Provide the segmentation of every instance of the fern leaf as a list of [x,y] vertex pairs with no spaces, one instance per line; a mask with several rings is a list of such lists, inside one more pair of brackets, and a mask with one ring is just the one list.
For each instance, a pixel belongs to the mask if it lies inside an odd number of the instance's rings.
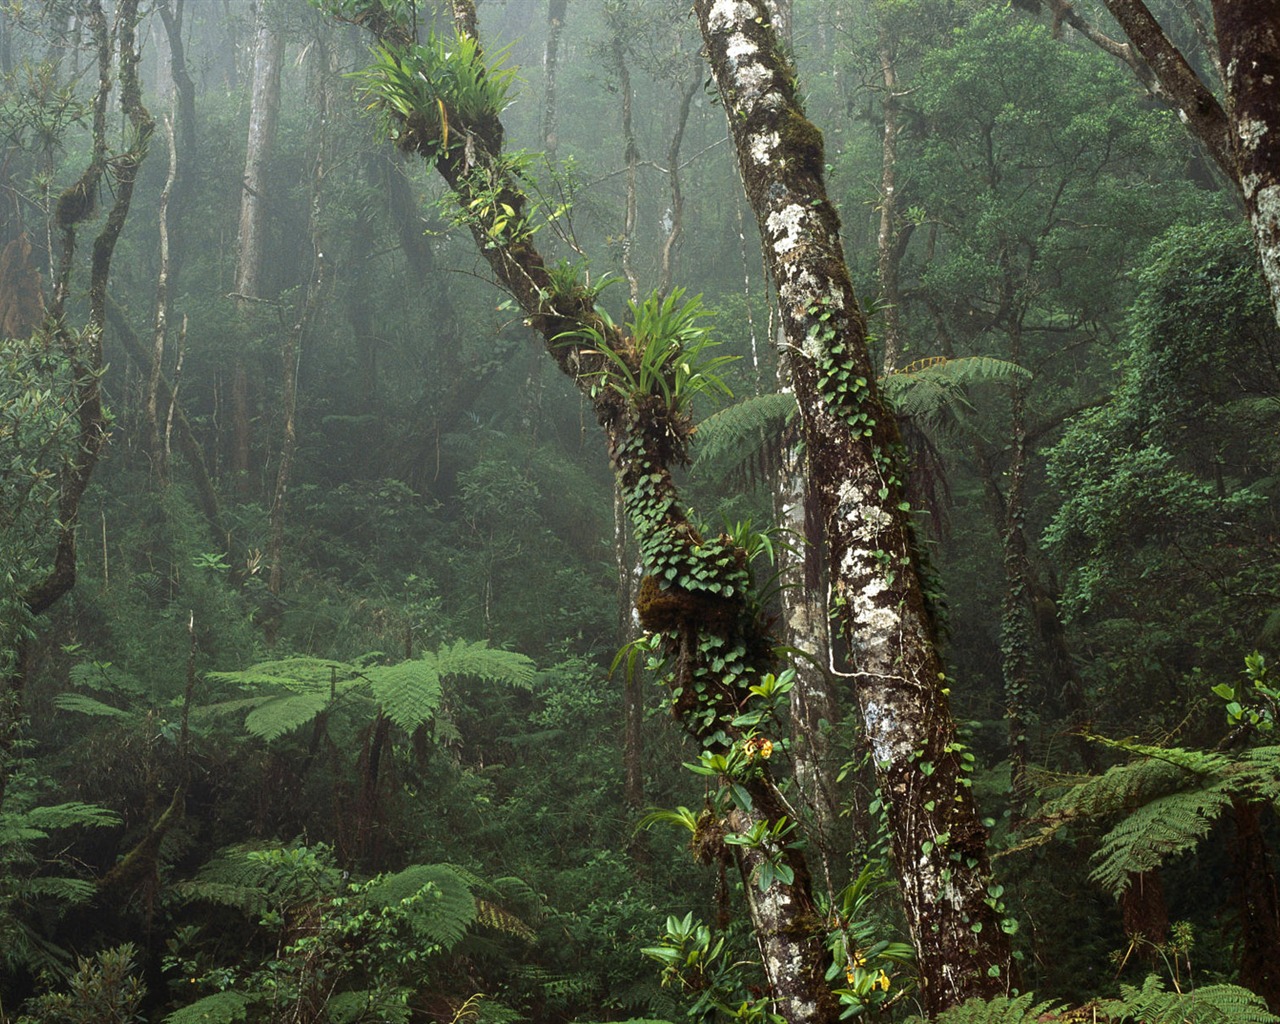
[[794,394],[784,392],[748,397],[719,411],[698,423],[696,455],[693,468],[695,472],[704,473],[718,481],[740,477],[747,478],[768,475],[768,467],[776,464],[785,430],[797,411]]
[[246,1019],[247,1006],[251,1001],[249,996],[233,991],[223,991],[206,996],[187,1006],[174,1011],[164,1018],[164,1024],[232,1024]]
[[[998,997],[988,1000],[974,998],[940,1013],[936,1018],[936,1024],[1038,1024],[1048,1016],[1060,1012],[1060,1004],[1052,1000],[1034,1004],[1034,994],[1029,992],[1015,997]],[[909,1017],[906,1024],[925,1024],[920,1017]]]
[[55,876],[36,876],[25,880],[21,883],[22,897],[27,898],[49,897],[63,903],[74,905],[86,902],[94,896],[97,890],[94,884],[83,879]]
[[477,906],[469,885],[461,873],[449,865],[413,865],[398,873],[379,877],[369,886],[368,893],[371,900],[386,907],[402,907],[407,913],[410,925],[420,937],[447,950],[457,943],[477,918]]
[[269,742],[313,720],[330,703],[330,690],[327,686],[287,695],[269,700],[254,709],[245,719],[244,726],[248,732]]
[[296,690],[307,691],[322,685],[327,686],[333,681],[349,679],[357,673],[356,668],[348,663],[308,657],[296,657],[260,663],[243,670],[231,672],[207,672],[206,679],[225,682],[250,690],[262,687],[283,687]]
[[537,935],[530,926],[515,914],[496,904],[484,899],[478,899],[476,903],[477,909],[477,922],[496,931],[517,937],[531,942]]
[[130,713],[124,710],[97,700],[86,695],[77,693],[62,693],[54,697],[53,704],[57,709],[76,712],[94,717],[110,717],[127,718],[132,717]]
[[388,718],[405,731],[411,732],[432,717],[439,706],[442,695],[440,677],[432,658],[426,657],[389,666],[381,666],[364,669],[364,675],[372,689],[374,698],[382,707]]
[[335,994],[325,1005],[325,1020],[332,1024],[356,1024],[361,1021],[384,1021],[390,1024],[407,1024],[411,1013],[405,990],[396,990],[390,993],[377,990],[355,990]]
[[970,386],[983,383],[1008,383],[1031,378],[1030,372],[1016,363],[991,357],[977,356],[956,358],[934,357],[917,361],[880,379],[882,393],[900,417],[924,419],[939,425],[943,414],[959,415],[969,408],[965,390]]
[[1127,887],[1132,876],[1155,868],[1171,857],[1194,848],[1205,838],[1224,809],[1230,806],[1231,794],[1222,785],[1209,788],[1173,793],[1145,804],[1122,819],[1103,839],[1093,858],[1098,864],[1089,877],[1117,898]]
[[121,824],[121,819],[115,812],[97,805],[74,801],[60,804],[33,808],[14,816],[5,815],[6,820],[22,826],[43,830],[60,828],[111,827]]
[[489,647],[486,641],[472,642],[460,640],[451,645],[442,645],[437,651],[424,655],[424,660],[433,660],[435,669],[440,678],[453,677],[468,677],[506,684],[525,690],[531,689],[536,674],[534,662],[525,655]]
[[1122,985],[1120,999],[1099,1000],[1095,1005],[1100,1016],[1117,1023],[1128,1022],[1135,1024],[1274,1024],[1280,1019],[1268,1011],[1265,1003],[1260,997],[1246,989],[1232,985],[1215,985],[1202,987],[1187,993],[1165,991],[1161,979],[1150,975],[1140,989]]

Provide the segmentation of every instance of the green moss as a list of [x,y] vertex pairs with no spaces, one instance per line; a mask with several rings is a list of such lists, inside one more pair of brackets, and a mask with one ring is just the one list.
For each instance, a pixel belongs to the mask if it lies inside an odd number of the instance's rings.
[[781,143],[788,159],[796,162],[802,171],[820,178],[825,170],[825,147],[822,132],[810,121],[797,111],[783,110],[778,126]]

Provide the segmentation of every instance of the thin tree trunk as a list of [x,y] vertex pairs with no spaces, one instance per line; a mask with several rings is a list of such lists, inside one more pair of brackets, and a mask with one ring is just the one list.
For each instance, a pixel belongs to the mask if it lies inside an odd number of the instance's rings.
[[799,109],[791,66],[780,53],[763,0],[695,0],[695,9],[735,143],[747,195],[757,217],[787,336],[784,354],[798,398],[814,486],[821,499],[829,547],[831,610],[853,662],[842,674],[854,688],[878,770],[908,924],[916,944],[925,1012],[932,1015],[969,997],[1002,993],[1010,983],[1010,949],[989,891],[987,832],[976,812],[967,774],[972,757],[958,741],[906,512],[902,471],[896,465],[897,423],[880,402],[866,344],[865,328],[841,250],[836,215],[824,191],[823,136]]
[[558,142],[557,80],[559,49],[566,13],[567,0],[548,0],[547,32],[543,60],[544,82],[542,124],[543,148],[548,160],[554,160]]
[[255,35],[253,81],[240,214],[234,291],[239,300],[260,298],[264,232],[267,214],[267,174],[274,145],[280,98],[280,73],[283,56],[283,36],[277,31],[265,4],[259,4]]
[[883,90],[882,108],[883,122],[879,225],[877,235],[877,268],[879,291],[878,303],[882,326],[882,373],[888,374],[897,369],[904,348],[900,312],[900,267],[911,232],[911,225],[899,225],[899,200],[897,180],[897,143],[900,130],[900,103],[893,47],[884,20],[882,16],[878,20],[878,59],[880,64]]

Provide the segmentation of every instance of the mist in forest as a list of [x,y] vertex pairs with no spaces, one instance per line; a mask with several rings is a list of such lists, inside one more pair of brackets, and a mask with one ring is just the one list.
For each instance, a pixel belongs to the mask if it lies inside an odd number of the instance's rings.
[[1096,1020],[1280,1020],[1276,643],[1280,633],[1280,150],[1280,36],[1267,12],[1223,1],[715,0],[5,0],[0,6],[0,935],[0,1024],[102,1021],[825,1024],[845,1019],[1021,1021],[1086,1011]]

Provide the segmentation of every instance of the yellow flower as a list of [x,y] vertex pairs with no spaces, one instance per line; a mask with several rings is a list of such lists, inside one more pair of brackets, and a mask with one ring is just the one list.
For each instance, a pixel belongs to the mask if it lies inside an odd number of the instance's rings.
[[887,992],[890,987],[890,978],[883,969],[879,972],[879,976],[873,984],[873,987],[879,987]]

